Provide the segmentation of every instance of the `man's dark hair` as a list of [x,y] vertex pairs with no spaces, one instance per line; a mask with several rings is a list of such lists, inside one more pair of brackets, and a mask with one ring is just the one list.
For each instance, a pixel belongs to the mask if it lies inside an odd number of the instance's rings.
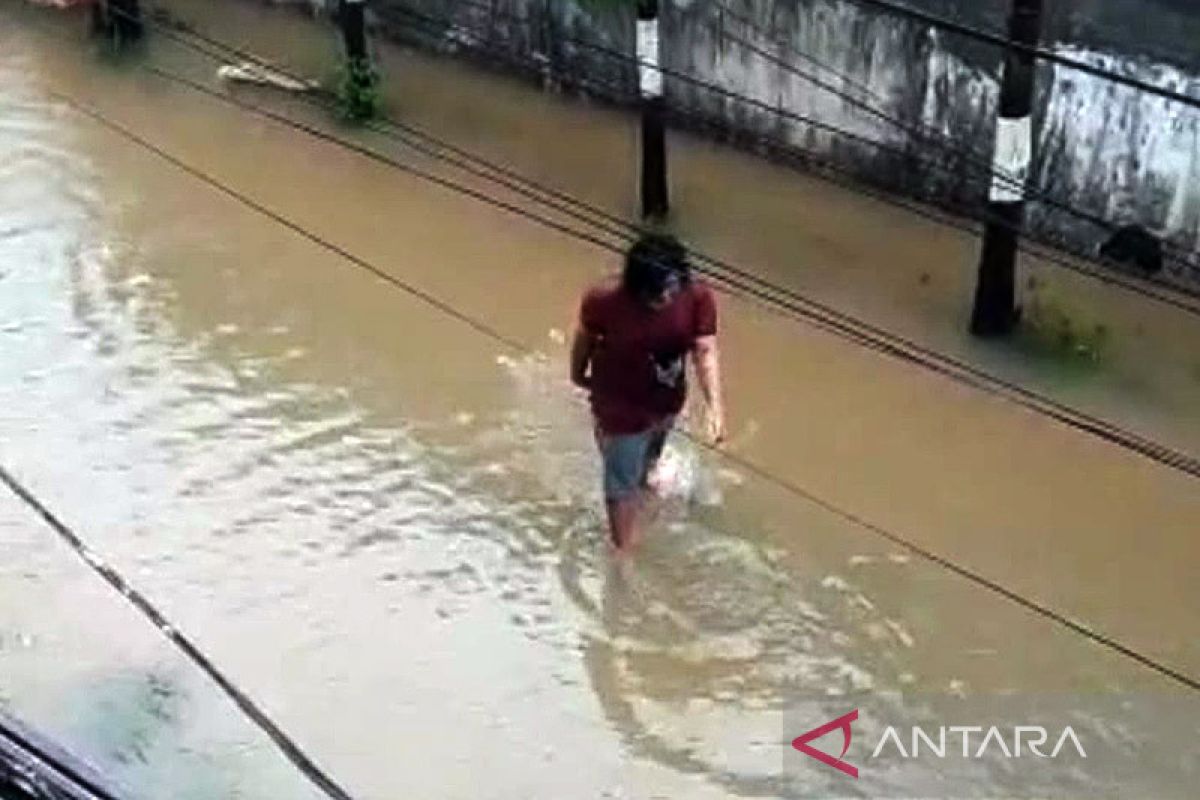
[[686,250],[678,240],[667,234],[650,233],[642,236],[633,244],[626,256],[622,282],[624,289],[634,296],[642,298],[656,298],[673,285],[677,287],[686,285],[691,279],[691,269]]

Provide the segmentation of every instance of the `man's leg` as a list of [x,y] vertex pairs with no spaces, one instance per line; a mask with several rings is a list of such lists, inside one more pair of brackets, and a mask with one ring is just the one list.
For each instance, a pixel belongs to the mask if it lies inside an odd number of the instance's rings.
[[598,433],[597,437],[604,463],[604,492],[611,539],[615,548],[620,552],[627,552],[636,545],[638,537],[638,518],[642,502],[641,483],[646,471],[646,460],[650,440],[649,433],[625,435],[609,435]]
[[641,497],[637,492],[626,497],[606,500],[606,507],[612,544],[619,553],[624,554],[630,552],[637,543],[638,539],[638,519],[641,503]]

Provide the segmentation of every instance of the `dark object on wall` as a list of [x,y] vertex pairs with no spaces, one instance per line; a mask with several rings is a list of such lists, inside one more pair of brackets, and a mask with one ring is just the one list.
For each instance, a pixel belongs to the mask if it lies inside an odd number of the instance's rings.
[[1100,247],[1099,255],[1103,258],[1116,262],[1135,266],[1145,275],[1153,275],[1161,272],[1163,265],[1163,248],[1161,239],[1140,225],[1127,225],[1119,229]]

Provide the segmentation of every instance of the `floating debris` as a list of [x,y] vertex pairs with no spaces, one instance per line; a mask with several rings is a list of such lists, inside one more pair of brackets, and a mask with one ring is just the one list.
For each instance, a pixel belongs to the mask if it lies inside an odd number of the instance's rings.
[[849,584],[841,577],[834,575],[828,575],[821,582],[821,587],[825,589],[830,589],[844,592],[850,589]]
[[223,81],[249,83],[271,87],[293,92],[302,93],[314,91],[319,88],[319,84],[309,80],[300,80],[253,62],[244,61],[235,65],[223,65],[217,69],[217,77]]
[[901,644],[910,649],[915,646],[915,638],[898,622],[891,619],[885,619],[884,622]]

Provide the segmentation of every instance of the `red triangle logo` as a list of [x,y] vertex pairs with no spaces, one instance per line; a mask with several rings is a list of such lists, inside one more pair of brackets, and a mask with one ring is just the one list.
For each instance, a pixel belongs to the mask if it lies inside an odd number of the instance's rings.
[[[857,779],[859,775],[857,768],[842,760],[849,748],[852,738],[851,723],[858,719],[859,713],[856,709],[851,712],[811,730],[803,734],[792,741],[792,747],[804,754]],[[826,753],[811,747],[809,743],[824,736],[833,731],[840,729],[844,737],[844,745],[840,756],[836,758]]]

